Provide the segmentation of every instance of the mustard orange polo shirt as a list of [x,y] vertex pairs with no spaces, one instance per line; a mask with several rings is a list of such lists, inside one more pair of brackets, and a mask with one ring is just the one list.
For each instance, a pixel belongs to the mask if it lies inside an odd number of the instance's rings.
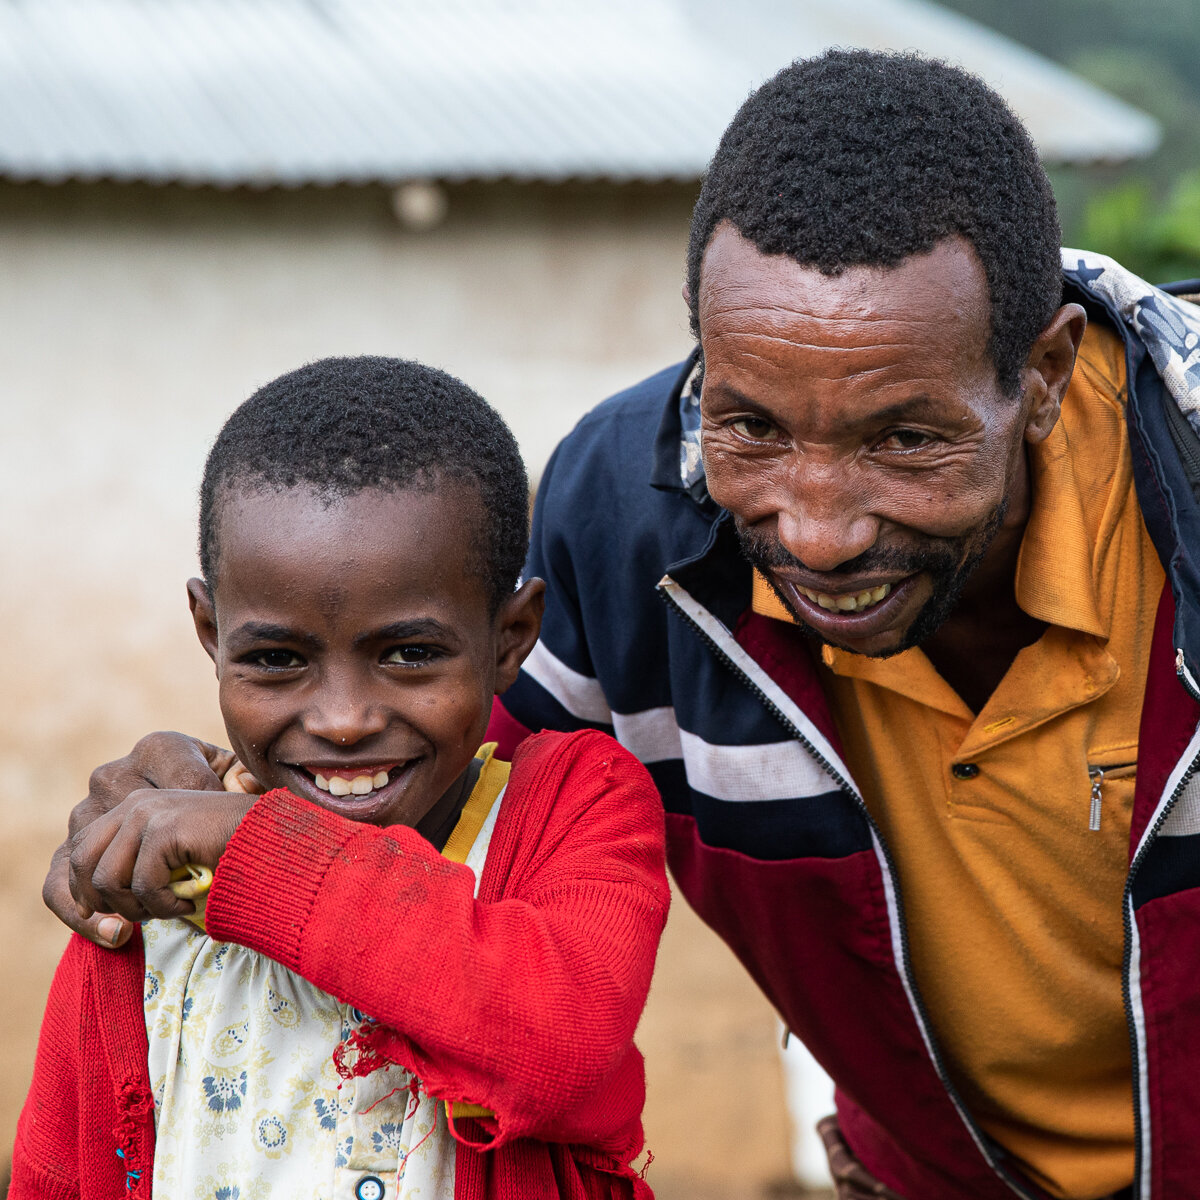
[[[1015,595],[1022,610],[1048,625],[1043,637],[1021,651],[982,711],[974,715],[918,648],[884,660],[823,647],[824,680],[849,766],[895,858],[906,915],[914,973],[952,1076],[976,1120],[1052,1195],[1086,1200],[1125,1187],[1134,1176],[1134,1147],[1130,1047],[1122,999],[1123,909],[1140,715],[1155,616],[1164,577],[1134,494],[1124,416],[1125,370],[1122,344],[1112,331],[1092,326],[1087,329],[1058,426],[1030,455],[1032,503],[1016,570]],[[764,580],[756,580],[754,607],[766,615],[790,619]],[[1099,788],[1099,830],[1091,829],[1093,781]]]

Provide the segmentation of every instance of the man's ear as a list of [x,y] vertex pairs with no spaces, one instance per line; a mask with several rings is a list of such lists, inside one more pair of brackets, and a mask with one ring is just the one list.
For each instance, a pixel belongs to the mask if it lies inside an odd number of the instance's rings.
[[502,603],[495,617],[497,658],[496,667],[495,694],[499,695],[508,690],[516,680],[521,665],[532,650],[538,639],[545,607],[545,582],[538,577],[524,581],[516,591]]
[[209,588],[201,578],[191,578],[187,584],[189,606],[198,638],[205,651],[213,661],[217,662],[218,636],[215,609]]
[[1077,353],[1086,328],[1087,318],[1084,310],[1079,304],[1067,304],[1058,309],[1036,340],[1021,374],[1021,389],[1026,407],[1025,442],[1038,443],[1045,439],[1057,423],[1062,401],[1073,372]]

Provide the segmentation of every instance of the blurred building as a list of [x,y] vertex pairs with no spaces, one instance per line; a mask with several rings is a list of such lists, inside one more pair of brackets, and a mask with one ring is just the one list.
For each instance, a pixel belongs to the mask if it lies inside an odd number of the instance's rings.
[[[690,342],[680,293],[688,216],[699,176],[725,124],[750,89],[784,63],[834,44],[923,49],[975,69],[1006,93],[1051,161],[1112,160],[1149,152],[1158,138],[1153,121],[1009,41],[920,0],[742,0],[247,0],[0,0],[0,413],[7,456],[0,478],[0,591],[8,685],[0,702],[0,940],[15,968],[0,974],[0,1051],[13,1083],[0,1101],[0,1147],[10,1145],[48,980],[65,936],[39,905],[43,868],[93,765],[122,753],[148,728],[177,727],[222,740],[209,665],[190,633],[182,583],[194,570],[194,504],[204,452],[226,414],[259,383],[316,356],[370,352],[420,358],[465,377],[505,412],[536,476],[554,444],[595,401],[686,354]],[[788,1128],[773,1014],[729,954],[679,905],[671,922],[642,1035],[650,1079],[647,1137],[657,1159],[650,1178],[662,1198],[749,1197],[789,1172]]]

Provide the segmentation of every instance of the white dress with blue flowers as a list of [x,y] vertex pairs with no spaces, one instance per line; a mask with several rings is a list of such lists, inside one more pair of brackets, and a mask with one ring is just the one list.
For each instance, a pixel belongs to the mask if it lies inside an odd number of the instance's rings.
[[[238,945],[217,942],[182,920],[148,921],[143,927],[146,961],[145,1009],[156,1124],[153,1195],[159,1200],[454,1200],[455,1141],[446,1126],[445,1107],[424,1094],[417,1079],[393,1064],[356,1078],[341,1079],[331,1057],[336,1047],[371,1019],[263,955]],[[479,880],[502,794],[502,785],[488,796],[489,811],[464,860]],[[468,804],[507,765],[489,761]]]

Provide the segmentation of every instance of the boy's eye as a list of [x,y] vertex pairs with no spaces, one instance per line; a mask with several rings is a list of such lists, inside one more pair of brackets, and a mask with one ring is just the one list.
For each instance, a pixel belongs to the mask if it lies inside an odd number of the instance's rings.
[[437,654],[432,647],[421,645],[405,645],[394,647],[385,653],[382,660],[384,663],[412,665],[423,664],[431,661]]
[[247,662],[270,669],[289,669],[304,666],[304,660],[298,655],[290,651],[282,649],[269,649],[255,652],[247,657]]

